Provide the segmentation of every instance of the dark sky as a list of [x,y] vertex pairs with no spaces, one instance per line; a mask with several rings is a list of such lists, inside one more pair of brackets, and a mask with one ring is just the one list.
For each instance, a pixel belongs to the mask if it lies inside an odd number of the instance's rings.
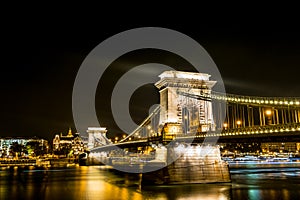
[[[2,40],[1,45],[2,51],[0,89],[1,87],[1,98],[0,137],[9,136],[36,136],[51,139],[55,133],[61,132],[66,133],[69,127],[75,128],[72,116],[72,89],[76,74],[83,60],[92,49],[105,39],[120,32],[133,28],[147,26],[155,26],[173,29],[181,32],[191,37],[200,43],[209,53],[217,65],[223,78],[228,93],[263,96],[300,96],[299,68],[300,64],[300,32],[297,28],[297,21],[268,21],[212,23],[177,21],[137,22],[133,21],[104,23],[100,20],[96,23],[87,23],[87,21],[70,18],[42,19],[36,17],[24,18],[20,17],[15,20],[9,20],[2,23]],[[97,92],[96,103],[97,114],[102,118],[101,125],[106,126],[111,134],[119,131],[112,121],[109,106],[111,90],[116,80],[127,70],[136,65],[156,61],[181,69],[189,69],[188,63],[172,54],[155,50],[141,50],[124,55],[113,64],[107,74],[109,78],[100,83],[107,87],[106,91]],[[132,99],[131,114],[135,121],[139,122],[147,115],[149,106],[154,103],[158,103],[157,91],[151,86],[146,86],[136,92]],[[102,100],[105,93],[107,99]],[[142,102],[141,99],[148,99]]]

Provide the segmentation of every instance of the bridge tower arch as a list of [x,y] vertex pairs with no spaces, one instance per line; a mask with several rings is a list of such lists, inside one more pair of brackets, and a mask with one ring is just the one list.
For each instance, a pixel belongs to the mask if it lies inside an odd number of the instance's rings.
[[106,132],[107,132],[106,128],[102,127],[89,127],[87,131],[88,135],[88,149],[91,149],[95,147],[101,146],[108,145],[110,142],[106,136]]
[[160,79],[155,85],[159,89],[160,95],[160,120],[159,124],[161,125],[173,123],[182,124],[184,133],[195,132],[200,129],[200,131],[205,132],[210,130],[215,131],[215,124],[213,119],[212,104],[208,99],[191,98],[187,95],[196,95],[205,94],[210,95],[212,87],[215,85],[216,81],[209,80],[210,75],[205,73],[197,73],[177,71],[166,71],[159,75]]

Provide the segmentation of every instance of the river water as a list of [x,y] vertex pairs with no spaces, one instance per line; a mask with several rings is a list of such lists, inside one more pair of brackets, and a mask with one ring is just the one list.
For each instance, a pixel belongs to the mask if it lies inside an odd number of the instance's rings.
[[66,200],[79,199],[90,199],[105,200],[130,199],[134,200],[151,199],[159,200],[172,199],[195,199],[218,199],[222,200],[233,199],[300,199],[300,168],[292,165],[284,167],[280,166],[272,165],[267,168],[263,168],[252,163],[251,166],[242,166],[236,165],[231,169],[232,179],[232,183],[220,184],[199,184],[183,185],[161,186],[147,186],[141,187],[139,183],[140,179],[140,175],[124,175],[117,172],[104,166],[77,166],[66,168],[56,168],[47,170],[34,168],[4,168],[0,169],[0,200],[9,199],[47,199],[51,200],[62,199]]

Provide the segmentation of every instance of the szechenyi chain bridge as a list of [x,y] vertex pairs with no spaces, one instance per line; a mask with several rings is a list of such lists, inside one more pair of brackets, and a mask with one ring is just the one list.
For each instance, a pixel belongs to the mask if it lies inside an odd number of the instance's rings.
[[89,159],[110,165],[117,169],[127,172],[141,173],[146,172],[146,180],[154,173],[157,179],[151,181],[162,183],[230,182],[230,176],[227,164],[221,160],[218,143],[259,142],[271,143],[276,142],[295,143],[294,150],[300,148],[300,98],[274,97],[258,97],[219,93],[212,90],[217,81],[210,80],[210,74],[175,71],[166,71],[159,75],[160,80],[154,84],[160,91],[160,105],[131,133],[113,144],[106,136],[106,128],[100,127],[88,127],[88,137]]

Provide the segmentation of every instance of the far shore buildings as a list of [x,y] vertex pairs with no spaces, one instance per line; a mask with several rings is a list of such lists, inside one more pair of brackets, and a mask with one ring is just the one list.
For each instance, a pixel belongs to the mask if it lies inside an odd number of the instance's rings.
[[35,137],[30,138],[20,137],[13,138],[11,137],[6,137],[4,138],[0,138],[0,158],[15,157],[14,153],[12,153],[16,150],[13,148],[18,148],[19,154],[25,154],[21,156],[28,156],[32,154],[37,154],[38,152],[34,152],[33,148],[31,148],[32,150],[31,152],[29,148],[25,148],[31,145],[35,145],[37,150],[38,148],[39,153],[48,153],[49,148],[48,141],[44,139],[42,139]]
[[77,133],[73,134],[71,128],[70,128],[67,135],[63,135],[62,133],[58,134],[56,134],[53,140],[53,152],[56,154],[68,154],[79,155],[79,154],[84,152],[85,151],[85,147],[84,142],[79,135],[79,133]]

